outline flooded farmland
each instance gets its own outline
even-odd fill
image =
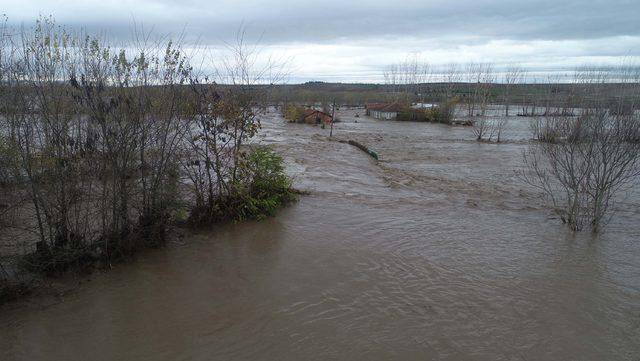
[[[328,139],[329,130],[300,124],[287,124],[272,112],[264,122],[259,141],[273,146],[284,158],[297,188],[310,193],[266,221],[231,224],[189,234],[163,249],[143,253],[136,261],[73,283],[72,290],[59,297],[32,300],[0,311],[0,360],[341,360],[637,360],[640,352],[640,197],[636,189],[619,202],[619,212],[604,233],[596,237],[587,232],[571,234],[545,206],[538,193],[523,184],[516,175],[530,137],[529,118],[511,118],[502,144],[476,142],[470,129],[429,123],[389,122],[353,116],[363,110],[344,109],[334,130],[334,138],[361,142],[381,155],[378,162],[353,146]]]

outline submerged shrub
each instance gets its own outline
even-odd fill
[[[91,267],[97,259],[96,254],[92,249],[93,247],[79,244],[51,247],[44,243],[40,242],[36,251],[25,255],[21,260],[20,266],[29,271],[49,275],[54,275],[62,273],[71,269],[80,270]]]
[[[282,157],[266,146],[256,146],[246,154],[240,166],[241,177],[236,187],[237,194],[242,203],[236,215],[237,220],[254,218],[261,219],[274,214],[278,208],[295,199],[291,186],[291,180],[285,173]]]
[[[31,292],[31,288],[27,283],[15,281],[4,280],[0,279],[0,304],[16,300],[23,296],[27,295]]]
[[[282,113],[283,116],[288,122],[295,123],[303,122],[304,113],[305,111],[305,107],[297,105],[286,105],[288,106],[283,106]]]
[[[240,176],[234,188],[240,202],[234,217],[239,220],[246,219],[261,219],[273,215],[279,207],[295,199],[291,186],[291,179],[286,175],[284,170],[283,159],[269,148],[265,146],[255,146],[243,158],[240,165]]]
[[[212,203],[192,207],[189,219],[190,223],[198,225],[204,225],[226,220],[235,220],[262,219],[274,215],[276,210],[296,198],[291,186],[291,180],[284,171],[283,159],[267,146],[254,146],[248,152],[243,153],[239,160],[237,178],[230,186],[230,192],[226,195],[219,195]]]
[[[453,120],[454,116],[454,111],[459,101],[458,97],[454,97],[443,101],[436,105],[426,108],[413,109],[406,105],[403,110],[398,113],[396,120],[401,121],[409,121],[426,122],[450,124]]]
[[[425,118],[430,122],[435,122],[440,123],[449,124],[453,121],[455,108],[459,102],[459,98],[455,97],[446,100],[435,106],[425,110]]]

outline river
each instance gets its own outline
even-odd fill
[[[191,232],[162,249],[146,252],[133,261],[79,280],[72,278],[72,290],[52,299],[34,299],[0,309],[0,360],[607,360],[638,360],[640,356],[640,197],[636,190],[625,197],[613,222],[597,237],[587,232],[572,234],[550,213],[537,193],[520,181],[516,173],[530,137],[528,118],[511,118],[503,144],[477,143],[469,128],[422,123],[385,122],[353,115],[363,110],[344,109],[334,130],[334,138],[358,140],[380,154],[379,163],[353,146],[328,139],[328,129],[287,123],[272,113],[265,119],[259,139],[283,154],[297,187],[310,193],[268,220],[218,226],[209,231]]]

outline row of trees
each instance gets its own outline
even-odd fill
[[[513,64],[498,73],[492,63],[471,63],[463,64],[453,63],[443,66],[438,66],[420,61],[416,56],[402,62],[390,65],[386,68],[383,75],[385,84],[391,86],[392,90],[414,101],[428,101],[439,102],[450,101],[453,97],[457,97],[466,104],[465,111],[467,116],[485,115],[489,101],[497,101],[493,87],[495,83],[500,83],[502,93],[499,101],[507,105],[505,113],[507,116],[511,100],[512,87],[524,81],[525,73],[523,67]],[[432,84],[443,84],[443,86],[436,86]]]
[[[164,240],[168,225],[186,213],[193,223],[207,223],[229,218],[261,217],[272,212],[292,195],[279,158],[267,149],[245,146],[260,128],[261,101],[269,88],[256,86],[270,72],[255,66],[256,51],[243,44],[243,34],[239,33],[237,43],[230,47],[230,58],[215,71],[228,85],[220,86],[192,66],[191,59],[178,43],[161,39],[153,42],[149,34],[139,34],[125,47],[115,48],[104,39],[80,32],[73,34],[44,17],[32,29],[17,31],[3,24],[0,48],[0,181],[4,235],[18,228],[18,237],[28,245],[37,244],[37,251],[28,246],[24,264],[42,271],[60,271],[72,264],[102,259],[107,261],[127,255],[143,247],[156,246]],[[17,244],[16,240],[2,239],[6,243]]]
[[[420,61],[415,57],[399,63],[388,66],[384,73],[385,82],[396,95],[396,99],[407,103],[416,102],[430,102],[440,106],[453,103],[460,104],[454,115],[469,117],[474,125],[473,131],[477,139],[485,141],[494,139],[500,142],[502,133],[508,122],[506,118],[489,120],[485,118],[490,104],[501,104],[505,118],[514,114],[512,105],[517,104],[517,115],[529,117],[542,116],[577,116],[576,109],[584,107],[600,107],[608,109],[617,114],[630,114],[634,110],[638,95],[635,89],[640,80],[640,67],[633,62],[627,61],[617,66],[598,67],[594,66],[582,66],[562,77],[558,74],[549,76],[542,83],[536,83],[536,79],[528,79],[528,72],[518,64],[511,64],[498,68],[490,63],[449,64],[444,66],[436,66]],[[491,115],[495,118],[499,118],[500,113],[494,111]]]
[[[489,104],[503,104],[504,115],[514,115],[512,105],[518,104],[517,113],[524,116],[562,115],[573,115],[573,108],[581,106],[583,98],[597,96],[614,100],[620,97],[628,97],[630,85],[640,82],[640,67],[630,59],[616,66],[581,66],[563,75],[557,74],[550,75],[543,79],[529,74],[527,70],[518,64],[509,64],[498,67],[491,63],[453,63],[446,65],[433,65],[420,61],[414,57],[399,63],[390,65],[386,68],[383,75],[387,90],[397,93],[395,98],[404,97],[411,101],[439,102],[457,96],[466,105],[460,115],[472,116],[485,115]]]
[[[494,85],[497,80],[501,82],[501,93],[500,101],[505,104],[505,116],[509,115],[513,87],[524,80],[524,70],[520,66],[511,65],[498,75],[492,63],[469,63],[464,65],[453,63],[443,66],[433,66],[414,57],[403,62],[389,66],[384,73],[385,84],[392,86],[393,91],[397,92],[404,102],[416,101],[422,103],[429,102],[437,104],[426,111],[428,119],[437,118],[442,123],[451,123],[457,115],[465,115],[470,118],[478,118],[465,123],[473,125],[473,132],[478,140],[490,140],[495,135],[500,143],[502,132],[508,122],[506,118],[496,122],[491,122],[484,118],[490,103],[496,101]]]

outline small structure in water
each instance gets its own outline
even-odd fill
[[[319,110],[313,109],[305,109],[303,116],[303,122],[307,124],[311,124],[316,125],[320,124],[324,126],[331,124],[332,119],[331,115]]]
[[[393,103],[377,103],[367,104],[365,107],[366,111],[366,115],[370,116],[377,119],[390,120],[395,120],[397,117],[399,112],[401,112],[403,108],[399,103],[395,102]]]
[[[418,103],[413,103],[410,108],[415,109],[425,109],[432,108],[436,105],[431,103],[426,103],[416,102]]]

